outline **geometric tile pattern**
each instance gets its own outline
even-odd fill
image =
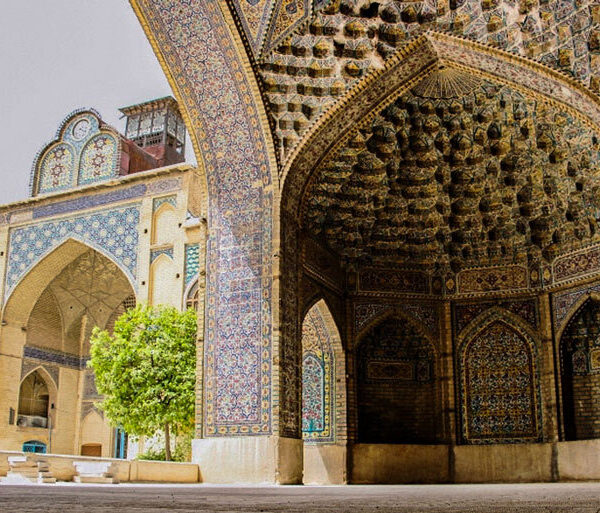
[[[330,442],[334,441],[333,419],[335,419],[335,360],[330,335],[324,320],[318,309],[313,307],[307,314],[303,323],[302,331],[302,434],[305,442],[317,443]]]
[[[49,151],[44,158],[40,166],[39,175],[39,193],[48,193],[68,187],[72,184],[73,179],[74,159],[73,151],[67,144],[58,144]]]
[[[526,321],[534,328],[538,328],[538,319],[537,302],[533,299],[528,300],[502,301],[493,301],[473,303],[453,304],[453,317],[454,321],[453,328],[457,335],[474,319],[487,310],[494,307],[505,309]]]
[[[87,184],[114,176],[117,165],[118,149],[117,142],[113,136],[108,134],[101,134],[96,136],[88,142],[82,153],[79,172],[78,184]]]
[[[44,257],[69,238],[77,239],[111,258],[131,279],[132,283],[136,283],[138,240],[138,227],[140,212],[138,204],[122,207],[69,218],[28,225],[10,230],[9,239],[8,265],[6,279],[5,299],[8,297],[20,279]]]
[[[494,320],[465,342],[459,353],[459,366],[461,377],[462,415],[462,436],[465,443],[477,444],[537,441],[541,433],[538,403],[539,390],[536,364],[537,352],[532,342],[515,328],[500,320]]]

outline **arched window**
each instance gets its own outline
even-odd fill
[[[47,427],[49,401],[49,393],[48,386],[37,370],[25,378],[22,383],[20,388],[18,418],[17,424],[20,426],[39,427]]]
[[[194,309],[196,312],[198,309],[198,300],[199,292],[198,281],[196,281],[189,291],[187,295],[186,302],[186,309]]]

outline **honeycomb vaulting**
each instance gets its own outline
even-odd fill
[[[306,195],[304,211],[306,225],[313,234],[325,240],[349,265],[402,263],[457,270],[466,266],[508,261],[527,262],[550,261],[560,253],[599,239],[597,213],[600,206],[599,145],[595,135],[570,115],[505,86],[489,82],[441,65],[440,69],[380,112],[373,121],[359,128],[349,142],[318,170]]]
[[[310,20],[301,26],[275,50],[261,59],[261,74],[282,156],[287,155],[307,128],[313,124],[320,114],[351,86],[372,69],[381,68],[386,60],[413,35],[422,30],[440,30],[463,36],[532,58],[560,69],[583,81],[597,91],[600,83],[600,6],[589,1],[577,2],[570,0],[530,0],[514,1],[492,0],[431,0],[411,2],[392,0],[332,0],[322,9],[315,9]]]

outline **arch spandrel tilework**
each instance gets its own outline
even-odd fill
[[[68,239],[78,240],[96,249],[110,258],[124,271],[132,283],[136,283],[138,257],[138,226],[140,218],[140,208],[137,204],[124,207],[99,211],[89,214],[70,218],[38,223],[11,229],[9,235],[8,265],[6,278],[5,301],[19,282],[39,261]]]
[[[199,436],[263,435],[272,433],[298,438],[300,433],[300,352],[294,348],[287,349],[284,342],[280,345],[278,359],[289,372],[279,378],[278,394],[272,394],[272,378],[278,369],[272,367],[272,321],[271,305],[274,300],[272,287],[273,199],[273,177],[277,176],[273,145],[257,84],[247,72],[249,66],[241,42],[230,32],[227,8],[219,2],[195,0],[175,3],[167,0],[132,0],[132,4],[171,83],[189,129],[198,161],[203,165],[207,180],[209,198],[207,256],[207,298],[202,407],[203,415],[198,414],[197,431]]]
[[[304,441],[314,443],[333,442],[335,438],[335,419],[336,415],[335,406],[336,400],[335,359],[331,336],[318,306],[314,306],[307,314],[302,326],[302,432]]]
[[[462,423],[461,434],[463,443],[478,444],[529,442],[541,441],[541,429],[540,390],[538,364],[538,353],[535,343],[528,334],[496,311],[475,321],[465,335],[458,354],[458,369],[460,377],[460,394]]]

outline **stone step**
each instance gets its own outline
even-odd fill
[[[6,474],[9,475],[20,475],[26,477],[37,478],[38,476],[38,471],[35,469],[31,471],[27,470],[27,471],[23,470],[17,471],[11,470]]]
[[[56,482],[56,478],[52,477],[44,477],[40,476],[37,480],[37,483],[42,484],[55,484]]]
[[[24,468],[37,468],[38,466],[37,462],[31,461],[27,461],[25,462],[21,462],[9,463],[9,467],[17,469]]]
[[[98,484],[117,484],[120,482],[115,477],[95,476],[89,475],[85,475],[81,476],[75,475],[73,481],[77,483]]]

